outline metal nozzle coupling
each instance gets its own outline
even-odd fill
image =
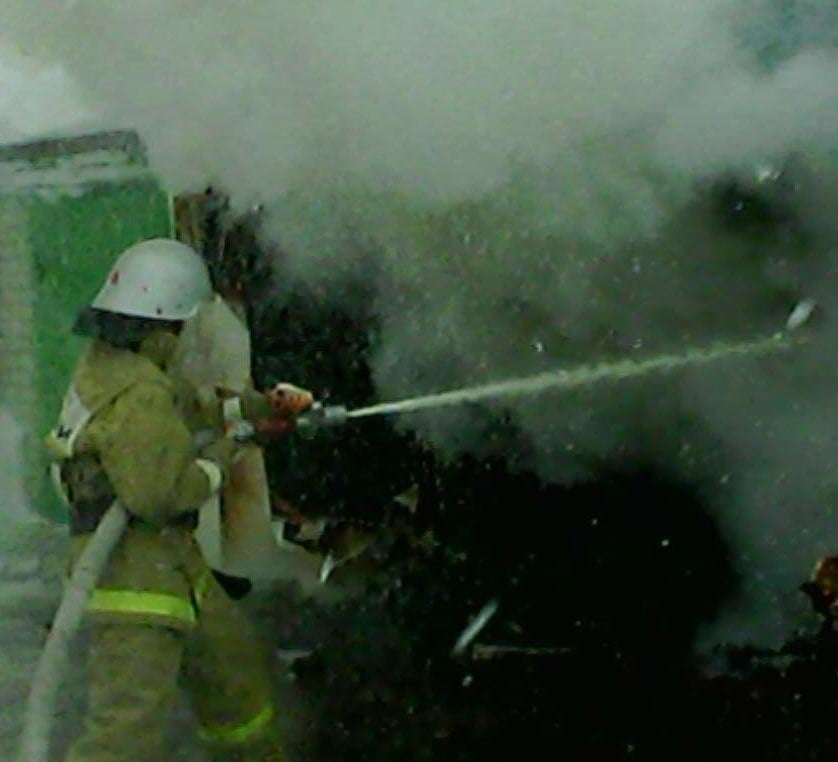
[[[243,420],[237,422],[228,429],[227,436],[230,437],[240,444],[247,444],[255,437],[256,431],[254,425],[248,421]]]
[[[344,424],[348,419],[348,411],[346,407],[342,405],[335,405],[325,406],[320,403],[315,403],[309,411],[301,415],[297,419],[297,426],[300,428],[324,428],[338,426]]]

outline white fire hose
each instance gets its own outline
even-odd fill
[[[57,696],[68,664],[70,651],[84,615],[89,599],[114,548],[123,534],[127,521],[127,512],[116,502],[105,514],[75,565],[64,591],[62,599],[37,665],[29,693],[17,762],[48,762],[53,719],[56,713]]]

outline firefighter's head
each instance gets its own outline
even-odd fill
[[[126,345],[140,341],[156,329],[162,328],[177,331],[182,322],[196,313],[201,303],[212,300],[213,291],[207,267],[201,256],[186,244],[170,239],[149,239],[127,249],[118,257],[95,298],[77,317],[73,330],[76,334],[102,339],[120,345]]]

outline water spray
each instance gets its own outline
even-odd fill
[[[540,394],[549,390],[568,390],[588,387],[605,382],[615,382],[656,373],[665,373],[687,367],[699,366],[735,357],[747,357],[775,353],[805,342],[808,337],[797,330],[808,321],[816,306],[812,300],[805,300],[797,305],[789,317],[784,330],[769,336],[748,341],[719,343],[643,358],[633,358],[580,365],[573,368],[550,371],[530,376],[378,404],[352,410],[340,405],[326,406],[319,404],[297,420],[302,428],[334,427],[353,420],[379,416],[392,416],[504,398],[510,398]]]

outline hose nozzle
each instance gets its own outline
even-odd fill
[[[348,411],[346,407],[342,405],[331,405],[325,406],[320,403],[315,403],[307,412],[297,417],[296,421],[298,428],[328,428],[344,424],[348,419]]]

